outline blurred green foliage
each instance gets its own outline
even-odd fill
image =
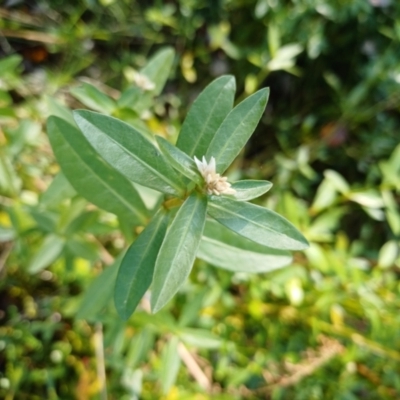
[[[399,313],[400,167],[400,6],[395,0],[301,0],[137,1],[121,0],[29,1],[6,1],[0,8],[0,251],[1,288],[0,299],[0,397],[7,399],[106,399],[101,363],[105,362],[108,399],[340,399],[399,399],[400,323]],[[312,244],[306,252],[296,254],[292,266],[267,274],[233,273],[217,269],[198,259],[189,281],[169,307],[154,316],[146,313],[146,298],[141,311],[125,323],[118,318],[111,300],[119,253],[140,233],[108,213],[101,212],[76,195],[55,163],[43,127],[48,114],[69,118],[68,108],[96,108],[125,120],[146,132],[155,132],[174,142],[191,101],[212,78],[228,72],[237,76],[239,99],[264,86],[272,88],[268,108],[257,131],[230,171],[231,178],[269,179],[275,185],[260,201],[293,221]],[[135,108],[134,76],[159,49],[167,45],[176,50],[165,91]],[[156,204],[154,193],[142,190],[146,204]]]

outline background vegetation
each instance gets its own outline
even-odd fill
[[[8,0],[0,7],[0,271],[0,397],[7,399],[219,399],[392,399],[400,397],[400,316],[399,198],[400,192],[400,5],[395,0],[300,0],[138,1],[124,0],[38,1]],[[292,265],[268,274],[231,273],[198,260],[187,284],[167,308],[155,315],[146,313],[146,304],[126,322],[118,319],[111,297],[119,254],[139,233],[79,197],[60,174],[43,127],[49,114],[65,115],[66,108],[87,108],[109,113],[109,101],[83,84],[89,83],[114,100],[134,85],[134,76],[159,49],[170,46],[177,52],[167,84],[161,94],[138,110],[125,105],[112,110],[113,115],[174,141],[193,98],[214,78],[227,72],[237,77],[239,101],[262,86],[272,88],[268,108],[254,136],[228,173],[231,178],[269,179],[275,187],[258,201],[289,218],[306,236],[312,245],[307,251],[296,254]]]

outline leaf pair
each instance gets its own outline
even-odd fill
[[[128,318],[135,309],[149,286],[153,282],[151,302],[152,311],[156,312],[160,309],[170,300],[187,278],[194,262],[204,226],[207,206],[207,199],[194,193],[186,199],[167,230],[169,214],[161,208],[152,220],[128,250],[121,264],[117,278],[114,298],[117,309],[122,317]]]

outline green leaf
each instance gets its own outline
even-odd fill
[[[214,135],[232,108],[236,86],[234,76],[226,75],[219,78],[210,83],[200,94],[194,102],[190,109],[181,129],[176,146],[191,157],[196,156],[200,158],[205,155],[212,139]]]
[[[241,201],[246,201],[251,200],[260,196],[269,191],[272,186],[272,183],[268,181],[258,180],[242,180],[244,181],[239,181],[232,183],[231,187],[236,190],[236,194],[234,196],[236,200]]]
[[[214,156],[217,163],[217,172],[223,173],[235,159],[254,131],[265,109],[269,95],[269,89],[265,88],[260,90],[243,101],[232,110],[225,119],[214,136],[208,148],[206,155],[207,160]]]
[[[243,236],[255,242],[268,247],[276,249],[291,250],[301,250],[308,247],[308,242],[304,237],[291,223],[281,216],[274,212],[265,208],[250,203],[235,201],[227,198],[212,196],[209,203],[208,212],[213,218],[230,229]]]
[[[126,253],[119,269],[115,287],[114,298],[116,309],[122,318],[128,319],[134,311],[151,283],[153,278],[154,268],[159,250],[163,241],[168,225],[168,214],[160,210],[130,247]]]
[[[154,313],[161,309],[173,296],[179,289],[189,275],[192,268],[200,241],[204,226],[207,206],[207,199],[204,197],[199,197],[196,193],[192,193],[186,200],[177,213],[168,231],[157,258],[152,288],[151,305]]]
[[[202,178],[194,161],[195,160],[191,158],[185,153],[175,146],[170,143],[165,139],[159,136],[156,136],[156,139],[161,151],[172,167],[185,176],[200,185],[202,184]]]
[[[150,81],[154,83],[155,87],[151,92],[154,96],[159,95],[163,89],[166,82],[170,73],[171,68],[174,60],[175,52],[172,47],[167,47],[160,50],[155,54],[153,55],[144,68],[141,69],[140,73],[148,77]]]
[[[114,213],[132,223],[146,224],[148,213],[141,198],[128,180],[103,160],[98,155],[83,136],[79,130],[58,117],[49,117],[47,125],[47,130],[54,153],[66,177],[77,192],[91,202],[104,210]]]
[[[121,258],[119,256],[112,264],[106,268],[94,279],[86,290],[76,316],[77,319],[86,319],[91,321],[95,320],[98,313],[108,304],[112,297],[112,294]]]
[[[53,179],[50,184],[46,191],[41,195],[40,200],[40,204],[46,207],[49,206],[56,206],[65,200],[70,198],[76,195],[76,192],[62,172],[59,172]]]
[[[215,266],[236,272],[245,272],[254,273],[269,272],[287,265],[292,261],[292,255],[287,251],[277,250],[263,246],[241,236],[232,231],[215,221],[207,220],[202,239],[197,253],[197,257]]]
[[[176,380],[180,365],[180,358],[178,352],[178,347],[179,341],[178,337],[172,337],[166,344],[163,349],[161,357],[161,365],[162,365],[160,378],[162,389],[163,394],[168,394],[171,388],[174,384]]]
[[[200,348],[209,349],[215,349],[220,347],[222,343],[221,339],[210,331],[203,329],[183,328],[178,331],[179,337],[187,344]]]
[[[184,190],[184,186],[178,176],[155,147],[137,131],[131,126],[115,118],[84,110],[74,111],[74,117],[76,122],[84,135],[97,152],[116,169],[132,181],[165,193],[177,196],[181,195]]]
[[[87,83],[83,83],[81,87],[72,88],[70,91],[73,96],[86,106],[92,109],[103,113],[110,114],[115,110],[116,106],[116,102],[111,98],[92,85]]]
[[[36,273],[42,270],[54,262],[60,255],[63,249],[65,241],[59,235],[51,234],[46,237],[38,251],[35,255],[28,267],[28,271],[31,273]]]

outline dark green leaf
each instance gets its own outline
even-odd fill
[[[291,250],[301,250],[308,247],[308,242],[304,237],[291,223],[281,216],[274,212],[265,208],[250,203],[235,201],[227,198],[212,196],[208,209],[208,213],[219,222],[237,233],[255,242],[268,247],[276,249]]]
[[[152,288],[151,304],[153,313],[159,311],[174,295],[185,281],[191,271],[204,227],[207,204],[207,198],[198,196],[196,193],[192,193],[186,200],[177,213],[168,231],[157,258]]]
[[[208,85],[197,98],[190,109],[181,129],[176,146],[191,157],[196,156],[200,158],[205,155],[212,139],[214,135],[230,111],[232,110],[236,86],[234,76],[226,75],[215,80]]]
[[[165,139],[159,136],[156,136],[157,143],[159,144],[160,149],[165,157],[175,169],[188,178],[198,184],[202,184],[202,179],[194,160],[185,153],[175,146],[170,143]]]
[[[212,156],[215,157],[217,165],[217,172],[223,173],[234,160],[246,143],[254,131],[265,109],[269,95],[269,89],[263,88],[243,101],[232,110],[225,119],[214,136],[208,148],[205,159],[209,160]]]
[[[125,319],[129,318],[136,308],[152,281],[154,269],[158,253],[165,235],[168,224],[168,214],[160,210],[130,247],[126,253],[122,261],[119,269],[115,287],[114,297],[116,308],[121,317]]]
[[[86,140],[79,130],[58,117],[51,117],[48,119],[47,130],[51,144],[57,159],[65,175],[76,191],[88,200],[99,207],[125,218],[132,223],[146,224],[148,212],[136,190],[128,180],[103,160],[99,156]]]
[[[184,190],[184,186],[175,172],[168,164],[164,158],[154,146],[137,131],[131,126],[117,119],[89,111],[82,110],[73,112],[76,122],[84,135],[98,153],[115,168],[129,179],[143,185],[168,194],[177,195],[181,195]]]

